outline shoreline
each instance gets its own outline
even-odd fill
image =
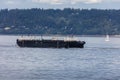
[[[50,35],[46,34],[42,35],[38,34],[29,34],[31,35],[25,34],[0,34],[0,36],[53,36],[58,37],[56,36],[62,37],[63,36],[67,36],[80,37],[105,37],[107,35],[60,35],[48,34]],[[111,37],[116,37],[120,38],[120,35],[108,35]]]

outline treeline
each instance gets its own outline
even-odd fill
[[[66,34],[73,35],[102,35],[107,34],[116,35],[120,34],[120,10],[107,10],[89,9],[73,9],[67,8],[62,10],[58,9],[10,9],[12,10],[4,9],[0,10],[0,34],[58,34],[62,35]]]

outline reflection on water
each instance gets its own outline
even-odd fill
[[[63,49],[55,49],[49,48],[51,49],[45,48],[20,48],[15,44],[17,36],[0,36],[0,80],[119,80],[120,78],[120,39],[118,38],[110,38],[110,40],[109,42],[105,42],[104,39],[104,37],[81,37],[80,40],[84,40],[87,42],[84,49],[79,49],[73,48],[67,49],[61,48]]]

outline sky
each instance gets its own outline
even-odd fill
[[[0,0],[0,9],[7,9],[5,8],[12,9],[17,9],[15,8],[24,9],[37,8],[52,9],[52,8],[57,9],[69,8],[73,8],[88,9],[94,8],[99,9],[120,9],[120,0]]]

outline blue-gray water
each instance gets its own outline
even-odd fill
[[[84,40],[87,42],[84,49],[80,49],[74,48],[66,49],[63,48],[61,49],[36,48],[21,48],[17,47],[15,43],[18,36],[2,36],[1,34],[0,39],[0,80],[120,80],[120,38],[110,38],[110,40],[109,42],[105,42],[104,39],[104,37],[82,37],[79,39]]]

